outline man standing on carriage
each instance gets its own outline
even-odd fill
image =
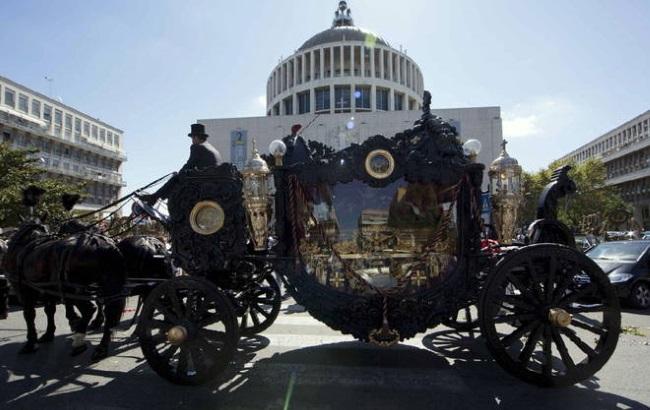
[[[191,125],[191,131],[187,136],[192,138],[192,144],[190,148],[190,156],[188,160],[179,172],[196,169],[201,169],[218,166],[222,161],[221,156],[217,149],[207,142],[208,136],[205,132],[204,125],[196,123]],[[156,203],[158,199],[166,199],[177,181],[176,175],[155,192],[156,193],[140,195],[140,198],[151,207]]]

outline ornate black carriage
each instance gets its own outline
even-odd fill
[[[276,144],[271,172],[261,163],[260,174],[272,173],[276,193],[260,198],[258,179],[242,174],[231,164],[180,175],[169,201],[172,250],[177,263],[189,274],[159,285],[145,303],[138,329],[143,352],[154,370],[172,382],[188,384],[202,383],[218,374],[232,360],[240,333],[253,334],[270,327],[280,308],[280,290],[271,273],[278,275],[293,298],[317,319],[340,332],[387,347],[442,323],[470,304],[478,304],[481,331],[496,361],[511,373],[528,382],[543,385],[568,385],[592,376],[612,355],[620,329],[620,315],[617,297],[603,272],[579,251],[562,244],[564,228],[544,206],[533,228],[535,242],[550,242],[524,246],[496,256],[481,250],[479,201],[484,167],[464,152],[455,129],[431,113],[426,95],[423,114],[414,127],[390,138],[379,135],[339,151],[296,137]],[[557,181],[546,194],[553,209]]]

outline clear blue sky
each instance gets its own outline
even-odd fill
[[[330,26],[337,0],[242,0],[235,2],[211,0],[3,0],[0,9],[1,75],[47,94],[46,75],[55,79],[53,92],[68,104],[124,130],[128,161],[124,169],[129,191],[181,166],[189,153],[188,126],[197,119],[264,115],[263,98],[267,77],[281,56],[288,56],[312,35]],[[407,1],[349,0],[356,25],[379,33],[397,49],[401,44],[422,68],[426,88],[432,91],[434,107],[501,106],[510,153],[527,169],[534,170],[650,108],[650,0],[603,1],[599,0],[546,1],[532,0],[427,0]]]

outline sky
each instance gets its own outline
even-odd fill
[[[52,94],[64,103],[123,130],[127,157],[124,172],[129,192],[183,165],[189,153],[188,127],[198,119],[263,116],[266,79],[280,58],[289,56],[307,39],[330,26],[338,0],[240,0],[236,2],[209,0],[2,0],[0,7],[0,74],[44,94],[51,93],[45,77],[53,78]],[[379,0],[348,0],[356,25],[379,34],[398,50],[401,45],[420,66],[434,108],[500,106],[509,153],[528,171],[536,170],[585,143],[650,109],[650,1],[646,0],[489,0],[406,0],[398,2]]]

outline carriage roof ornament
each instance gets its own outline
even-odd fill
[[[332,24],[332,28],[346,26],[354,26],[353,20],[351,16],[351,9],[347,5],[347,1],[340,1],[337,9],[335,12],[335,16]]]

